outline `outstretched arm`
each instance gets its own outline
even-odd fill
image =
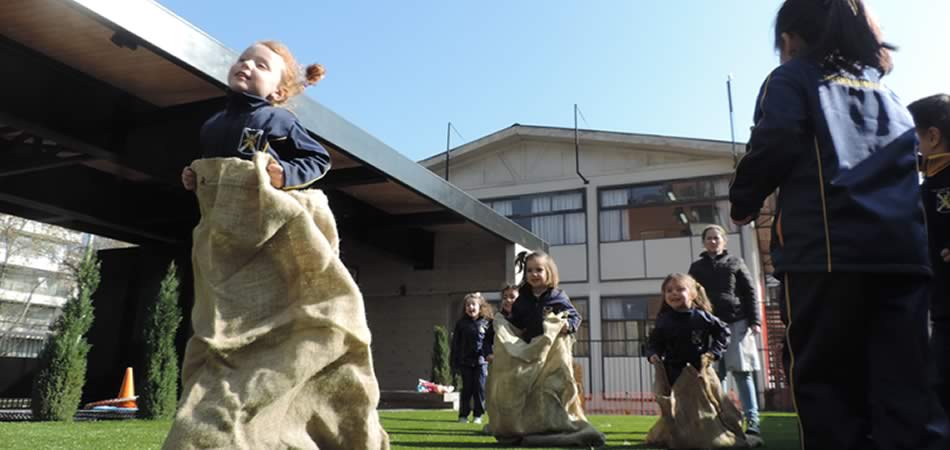
[[[731,217],[737,224],[745,224],[756,217],[765,199],[782,184],[801,156],[803,148],[809,148],[807,129],[807,109],[805,88],[796,78],[789,67],[781,66],[775,70],[765,82],[759,95],[755,115],[755,123],[747,147],[747,151],[737,167],[729,196],[731,204]]]

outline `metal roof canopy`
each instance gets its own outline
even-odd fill
[[[191,195],[180,188],[179,172],[195,155],[202,122],[223,105],[227,70],[238,54],[158,4],[147,0],[5,0],[0,7],[0,82],[0,154],[5,162],[0,168],[0,211],[138,243],[176,243],[185,242],[198,216]],[[410,230],[409,238],[442,225],[473,224],[501,238],[528,248],[547,248],[545,242],[308,97],[300,96],[289,105],[306,128],[331,150],[334,168],[316,186],[327,191],[343,231],[386,245],[378,230]]]

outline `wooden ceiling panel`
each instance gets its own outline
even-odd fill
[[[438,205],[403,186],[393,182],[380,183],[347,187],[342,189],[345,193],[389,214],[399,215],[426,212],[441,211],[445,208]]]
[[[0,9],[0,26],[4,36],[53,59],[142,99],[157,106],[168,106],[198,101],[221,96],[223,91],[141,45],[134,49],[119,46],[112,41],[115,31],[65,3],[57,0],[4,0],[6,6]],[[127,42],[134,43],[134,39]]]

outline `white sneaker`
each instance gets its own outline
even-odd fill
[[[482,418],[480,417],[475,417],[473,421],[474,424],[481,424],[482,422]]]
[[[468,421],[467,417],[460,417],[458,420],[459,423],[468,423]]]

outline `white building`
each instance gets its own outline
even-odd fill
[[[660,282],[670,272],[685,272],[703,250],[700,234],[705,225],[716,223],[729,230],[728,251],[744,258],[757,281],[763,279],[756,234],[751,227],[736,228],[728,218],[728,189],[734,165],[732,145],[728,142],[588,130],[578,131],[579,152],[575,152],[575,129],[515,125],[449,151],[448,180],[548,242],[560,270],[561,284],[585,319],[574,352],[586,370],[585,388],[589,394],[622,397],[652,390],[652,372],[640,353],[661,302]],[[444,152],[420,162],[436,174],[445,175],[446,156]],[[497,286],[485,286],[484,291],[497,292]]]
[[[75,281],[68,264],[84,248],[93,245],[98,249],[120,247],[126,244],[103,238],[97,239],[92,235],[18,217],[0,214],[0,357],[34,358],[41,348],[53,322],[59,315],[63,306],[74,290]]]

